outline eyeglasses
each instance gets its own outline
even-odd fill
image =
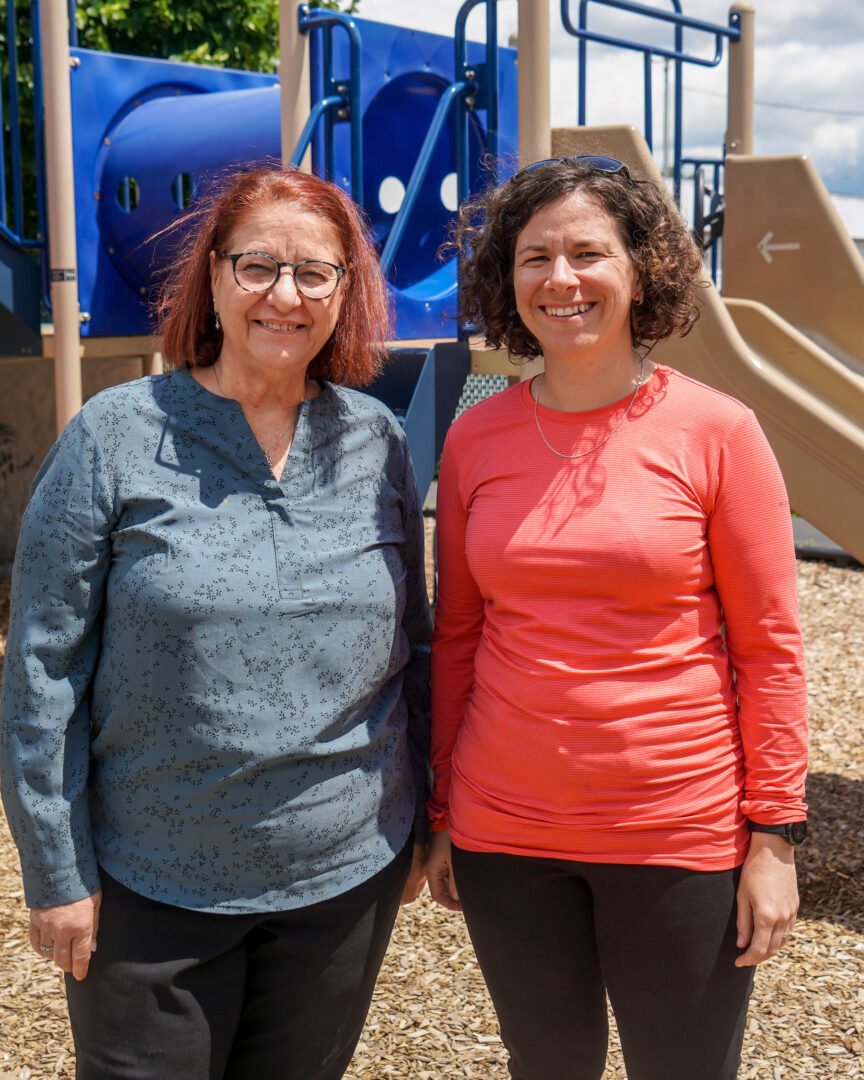
[[[283,269],[290,269],[295,287],[300,294],[311,299],[323,299],[333,294],[346,271],[345,267],[318,260],[305,260],[296,263],[280,261],[267,254],[256,252],[251,252],[232,254],[223,251],[218,257],[231,260],[235,282],[246,291],[255,293],[269,291],[277,282]]]
[[[596,170],[610,174],[616,174],[622,172],[629,178],[630,172],[627,164],[610,157],[590,155],[582,155],[578,156],[567,156],[559,158],[547,159],[533,163],[520,170],[513,176],[514,180],[548,165],[564,162],[570,162],[588,165]]]

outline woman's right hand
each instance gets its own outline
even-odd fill
[[[451,844],[449,831],[432,832],[427,851],[426,872],[429,889],[434,901],[451,911],[462,911],[454,879],[451,862]]]
[[[100,891],[89,897],[64,905],[30,910],[29,936],[31,945],[40,957],[52,960],[65,972],[71,973],[77,981],[83,980],[88,970],[91,954],[95,950],[101,900],[102,895]]]

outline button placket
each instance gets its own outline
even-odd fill
[[[305,497],[304,483],[309,483],[307,444],[308,425],[306,412],[309,402],[303,402],[300,408],[293,442],[280,479],[276,481],[268,471],[268,479],[265,485],[265,503],[269,511],[273,535],[278,590],[280,598],[297,600],[304,597],[304,562],[302,556],[302,548],[292,507],[300,504]]]

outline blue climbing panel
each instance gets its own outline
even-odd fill
[[[84,336],[135,335],[152,331],[149,304],[177,248],[179,234],[165,231],[217,174],[280,154],[279,93],[277,77],[75,49],[71,76],[80,305],[90,318],[81,326]],[[439,99],[455,77],[452,39],[356,19],[362,40],[363,171],[365,208],[379,245],[385,241]],[[455,337],[456,260],[441,262],[437,254],[456,207],[454,123],[442,131],[414,214],[398,251],[391,278],[399,338]],[[499,150],[505,176],[516,163],[516,51],[503,49],[499,53]],[[481,162],[487,145],[485,111],[472,112],[468,128],[472,190],[484,184]],[[350,188],[349,123],[338,123],[334,132],[333,179]],[[313,31],[311,45],[313,101],[325,91],[320,71],[320,31]],[[333,33],[334,72],[349,68],[347,34]],[[484,47],[471,43],[467,58],[481,67]],[[323,159],[320,137],[314,145],[318,161]]]

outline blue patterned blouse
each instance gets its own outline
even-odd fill
[[[78,900],[99,888],[98,866],[145,897],[201,911],[256,912],[300,907],[337,895],[375,874],[403,847],[414,824],[418,841],[426,838],[429,614],[425,588],[421,510],[405,438],[387,408],[365,395],[328,384],[303,406],[281,483],[275,480],[237,402],[208,393],[185,370],[115,387],[92,398],[66,428],[37,475],[16,554],[3,700],[2,755],[4,804],[21,857],[27,904],[34,908]]]

